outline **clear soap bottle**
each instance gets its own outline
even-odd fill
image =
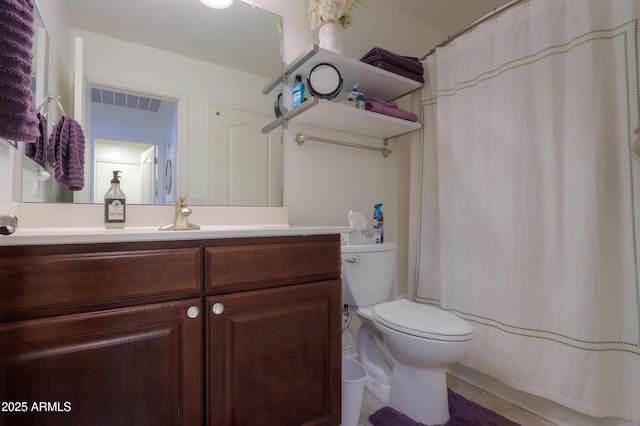
[[[120,186],[120,178],[119,174],[122,171],[113,171],[113,178],[111,181],[111,187],[106,193],[104,199],[104,223],[106,229],[120,229],[124,228],[126,219],[126,197]]]

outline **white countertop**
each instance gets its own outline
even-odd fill
[[[351,229],[347,226],[296,226],[288,223],[288,211],[286,207],[223,207],[191,206],[193,213],[189,216],[190,222],[200,226],[201,230],[159,231],[160,226],[171,222],[174,211],[173,206],[142,206],[136,205],[127,207],[127,223],[124,229],[105,229],[102,220],[104,211],[101,205],[59,203],[61,204],[0,203],[0,210],[4,214],[12,213],[18,217],[18,226],[15,233],[10,235],[0,235],[0,246],[106,243],[113,242],[165,241],[226,238],[340,234]]]
[[[36,245],[92,243],[187,240],[250,237],[262,237],[337,234],[350,230],[350,227],[330,226],[315,227],[311,226],[268,225],[236,225],[234,226],[204,226],[199,230],[171,231],[161,231],[156,227],[140,227],[115,230],[100,228],[30,228],[22,229],[18,228],[14,234],[0,237],[0,246]]]

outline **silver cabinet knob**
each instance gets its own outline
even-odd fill
[[[215,303],[212,308],[212,312],[217,315],[219,315],[223,313],[224,311],[224,305],[221,303]]]
[[[192,319],[194,319],[198,317],[200,313],[200,309],[196,306],[190,306],[187,311],[187,316]]]

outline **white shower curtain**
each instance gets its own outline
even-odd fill
[[[415,299],[437,305],[471,321],[475,328],[474,346],[462,364],[489,374],[514,387],[550,399],[590,415],[623,417],[640,423],[640,299],[638,252],[640,217],[640,167],[631,158],[633,131],[640,120],[639,101],[638,0],[530,0],[475,28],[429,57],[422,103],[424,120],[423,193],[419,268]]]

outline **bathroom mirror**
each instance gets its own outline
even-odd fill
[[[111,168],[129,167],[130,173],[123,173],[122,186],[127,194],[127,179],[151,182],[152,188],[144,187],[139,198],[137,186],[127,198],[129,203],[164,204],[174,202],[178,196],[187,196],[190,204],[215,205],[282,206],[281,128],[264,135],[260,130],[274,119],[273,97],[281,88],[267,94],[262,93],[263,88],[282,73],[282,18],[242,0],[236,0],[230,8],[221,10],[207,8],[198,0],[36,0],[47,11],[42,18],[56,20],[52,25],[56,30],[50,41],[55,53],[49,64],[52,69],[70,68],[73,79],[58,75],[50,91],[58,90],[68,98],[64,102],[68,114],[81,121],[86,140],[85,185],[82,191],[50,190],[51,182],[38,185],[29,171],[23,173],[23,201],[102,203],[104,183],[99,174]],[[156,151],[152,166],[145,169],[128,155],[118,159],[115,148],[133,147],[137,144]],[[175,107],[175,112],[154,122],[150,105],[156,100],[161,112]],[[110,122],[101,117],[105,110],[115,121]],[[103,148],[96,148],[96,144],[109,147],[109,155]],[[159,127],[166,127],[166,133],[158,134]],[[65,80],[75,80],[67,89]]]

